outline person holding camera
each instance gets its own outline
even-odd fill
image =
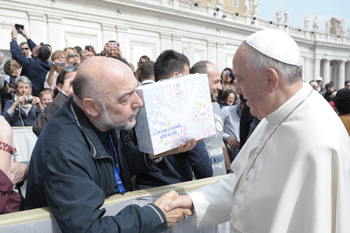
[[[64,68],[68,59],[68,54],[61,50],[57,50],[51,54],[51,66],[50,70],[47,74],[46,76],[46,80],[44,83],[44,88],[49,88],[53,90],[56,88],[56,81],[59,74]]]
[[[44,108],[40,102],[39,98],[31,95],[32,89],[32,83],[26,76],[21,76],[15,79],[15,88],[16,92],[12,99],[6,101],[2,114],[11,126],[31,126],[37,117]]]

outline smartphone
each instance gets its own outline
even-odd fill
[[[24,29],[24,25],[16,24],[15,25],[16,30],[17,28],[17,33],[22,34],[20,30],[18,29],[22,29],[23,30]]]
[[[86,45],[85,48],[85,50],[90,51],[90,45]]]
[[[57,67],[65,67],[66,63],[64,62],[59,62],[54,65]]]
[[[77,56],[77,54],[75,53],[71,53],[67,56],[70,58],[73,58]]]

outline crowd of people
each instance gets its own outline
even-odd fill
[[[53,51],[49,44],[33,42],[25,29],[12,28],[10,50],[13,58],[3,64],[4,75],[1,80],[1,111],[0,124],[4,131],[0,132],[0,143],[6,143],[0,149],[1,213],[6,213],[49,206],[62,232],[162,232],[195,210],[197,226],[205,226],[231,220],[231,232],[290,232],[304,232],[299,229],[305,229],[309,232],[319,232],[318,220],[329,219],[323,224],[331,229],[334,221],[340,230],[350,228],[345,218],[350,210],[349,146],[350,138],[350,81],[346,81],[344,89],[335,91],[333,82],[322,87],[322,78],[311,81],[309,86],[302,82],[302,67],[299,49],[292,38],[279,30],[264,30],[253,34],[244,41],[236,52],[233,61],[233,69],[226,67],[222,71],[210,61],[199,61],[191,66],[187,56],[173,50],[164,50],[154,62],[146,55],[140,57],[136,71],[125,58],[118,42],[113,40],[108,41],[101,52],[97,53],[92,45],[71,47]],[[144,153],[138,150],[138,139],[135,132],[136,116],[143,103],[135,90],[139,85],[151,85],[158,81],[195,73],[207,74],[217,134],[197,142],[192,137],[178,148],[156,155]],[[165,194],[156,201],[145,206],[130,205],[114,216],[102,217],[105,212],[101,207],[106,197],[131,191],[234,173],[215,184],[181,196],[173,191]],[[12,146],[12,130],[10,126],[31,126],[38,139],[31,157],[29,167],[14,160],[16,151]],[[327,119],[334,137],[328,140],[328,134],[320,126],[323,119]],[[18,188],[27,179],[26,195],[24,200]],[[305,202],[312,203],[310,212],[302,210]],[[20,33],[27,41],[18,45],[17,39]],[[302,221],[292,216],[294,212],[306,217]],[[326,194],[319,195],[317,188],[328,190]],[[271,43],[270,50],[265,50],[264,43]],[[327,213],[318,213],[318,208],[324,208]],[[329,176],[325,180],[322,171]],[[285,222],[281,227],[277,221]],[[317,201],[309,198],[318,196]],[[323,206],[323,201],[331,206]],[[310,130],[303,135],[305,128]]]

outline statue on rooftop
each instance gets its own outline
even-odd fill
[[[285,18],[284,24],[286,24],[287,26],[289,19],[289,14],[287,10],[286,8],[284,12]]]
[[[278,25],[281,21],[282,17],[282,10],[280,7],[276,12],[276,17]]]
[[[318,30],[318,19],[319,18],[315,17],[313,22],[313,26],[314,32],[317,32]]]
[[[310,21],[307,15],[304,20],[304,30],[308,30],[309,26],[309,23]]]

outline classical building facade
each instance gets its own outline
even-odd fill
[[[11,39],[10,33],[15,23],[23,24],[32,39],[37,43],[43,42],[51,44],[54,50],[61,49],[68,46],[84,46],[90,44],[100,51],[108,40],[117,39],[125,57],[136,66],[140,56],[147,55],[154,60],[164,49],[173,49],[183,53],[188,56],[191,63],[201,60],[209,60],[217,65],[221,69],[231,65],[233,56],[237,48],[245,37],[261,29],[272,28],[285,31],[291,35],[297,42],[302,54],[304,65],[303,77],[305,81],[309,81],[319,76],[323,77],[325,83],[333,81],[337,89],[344,86],[344,80],[350,79],[350,37],[343,32],[338,35],[319,31],[317,21],[302,29],[288,27],[289,14],[285,12],[276,22],[268,21],[258,18],[258,0],[199,0],[195,1],[185,0],[44,0],[0,0],[0,31],[1,35],[0,48],[9,57],[9,43]],[[19,35],[18,42],[25,40]],[[259,4],[264,4],[263,0],[259,0]]]

